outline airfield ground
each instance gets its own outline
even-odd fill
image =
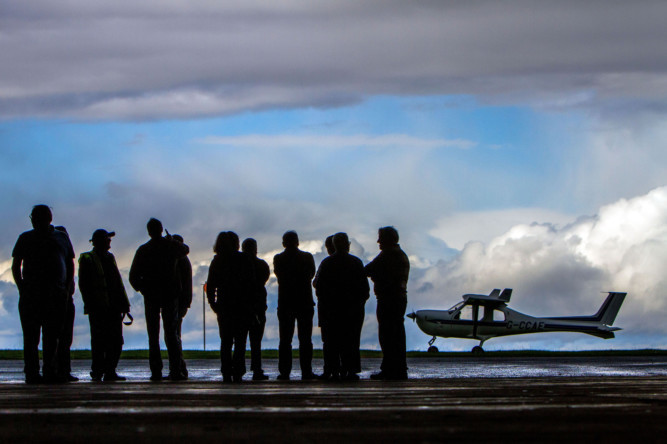
[[[217,381],[92,383],[82,382],[52,386],[29,386],[22,383],[0,383],[0,442],[68,442],[85,443],[180,442],[187,443],[252,441],[257,442],[496,442],[663,442],[667,431],[667,376],[642,377],[591,377],[483,378],[416,379],[402,382],[382,382],[367,380],[351,383],[285,381],[247,382],[231,385]]]

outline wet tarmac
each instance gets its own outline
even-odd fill
[[[469,442],[582,442],[663,442],[667,427],[667,360],[663,358],[566,358],[418,359],[410,361],[410,380],[397,382],[362,380],[357,382],[329,383],[314,381],[269,381],[222,384],[215,361],[190,361],[193,377],[190,381],[151,383],[146,381],[146,361],[123,361],[120,370],[130,380],[117,383],[95,383],[88,380],[62,385],[30,386],[11,378],[13,361],[0,361],[3,382],[0,386],[0,441],[5,442],[187,442],[323,442],[364,442],[377,441],[408,442],[443,442],[449,440]],[[364,376],[379,365],[379,360],[364,360]],[[87,361],[75,361],[75,373],[85,377]],[[268,360],[265,365],[270,374],[275,373],[275,362]]]
[[[535,357],[523,358],[486,356],[482,357],[471,357],[414,358],[408,359],[409,375],[411,379],[534,377],[607,376],[667,376],[667,356],[656,356],[636,357],[632,356],[598,357]],[[221,380],[219,361],[213,359],[187,360],[191,380],[198,381]],[[131,381],[146,381],[150,376],[147,360],[122,360],[117,371]],[[0,361],[0,384],[24,381],[22,360]],[[89,381],[90,360],[73,360],[72,364],[73,374],[83,381]],[[368,379],[370,374],[379,370],[380,359],[362,359],[361,379]],[[278,363],[276,359],[263,359],[265,372],[273,379],[278,375]],[[298,359],[293,362],[293,377],[300,378]],[[318,366],[322,363],[315,360],[314,371],[322,371]],[[249,373],[245,379],[251,379]]]

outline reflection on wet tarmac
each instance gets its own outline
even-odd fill
[[[494,357],[446,358],[414,358],[408,360],[410,379],[477,378],[567,377],[624,376],[667,376],[667,358],[662,356],[655,357],[543,357],[521,358]],[[218,361],[213,359],[188,361],[190,379],[196,381],[214,381],[221,380]],[[127,377],[129,381],[146,381],[150,376],[147,360],[122,360],[118,369],[119,373]],[[14,383],[23,381],[23,362],[14,360],[0,361],[0,383]],[[74,360],[72,364],[74,375],[80,378],[82,382],[90,382],[89,372],[90,360]],[[361,379],[368,379],[371,373],[378,371],[380,363],[379,359],[363,359]],[[276,359],[264,359],[265,372],[273,379],[278,375]],[[294,382],[300,382],[300,373],[296,371],[291,375]],[[312,393],[318,386],[309,383],[307,390]],[[294,362],[294,368],[298,368],[298,362]],[[297,391],[298,384],[292,384]],[[123,383],[112,383],[119,386]],[[245,378],[250,379],[249,373]]]
[[[197,381],[152,383],[147,380],[146,362],[138,361],[124,363],[123,368],[131,381],[118,383],[91,383],[89,379],[73,384],[34,386],[19,383],[0,385],[0,436],[4,442],[94,442],[98,444],[129,442],[165,443],[170,442],[270,442],[274,443],[323,442],[540,442],[655,442],[667,434],[666,360],[632,359],[448,359],[423,359],[410,362],[412,380],[394,382],[363,380],[358,382],[330,383],[315,381],[263,381],[255,383],[227,384],[201,376],[215,374],[216,361],[192,361]],[[543,377],[548,371],[560,374],[566,371],[596,374],[588,377]],[[8,373],[20,374],[21,363],[8,363],[2,369],[6,382]],[[541,376],[535,377],[518,377],[518,368]],[[76,371],[85,374],[87,362],[75,362]],[[364,361],[366,372],[374,370],[378,361]],[[599,377],[610,372],[624,373],[629,376]],[[479,377],[452,378],[473,371]],[[275,372],[275,362],[268,362],[267,369]],[[423,375],[442,375],[434,379]],[[636,376],[643,371],[651,376]]]

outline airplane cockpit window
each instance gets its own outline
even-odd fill
[[[470,321],[474,320],[473,317],[473,306],[471,305],[466,305],[461,309],[459,318],[458,319],[462,320],[466,320]]]
[[[448,311],[450,314],[460,309],[465,303],[466,302],[463,301],[459,302],[449,309]]]
[[[496,322],[504,322],[506,319],[506,315],[503,311],[499,310],[495,309],[497,310],[493,310],[493,321]]]
[[[482,320],[485,322],[505,322],[505,314],[502,310],[494,309],[487,305],[484,309],[484,314]]]

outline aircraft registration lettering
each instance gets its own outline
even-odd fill
[[[520,330],[536,330],[543,329],[546,323],[542,322],[522,321],[518,323],[517,328]],[[512,329],[515,325],[513,321],[507,321],[507,329]]]

